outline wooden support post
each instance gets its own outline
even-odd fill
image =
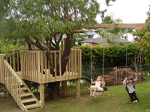
[[[76,79],[76,98],[80,98],[80,79]]]
[[[13,50],[13,67],[14,71],[16,71],[15,58],[15,50]]]
[[[45,102],[44,93],[44,83],[41,83],[40,86],[40,101],[43,106]]]
[[[62,95],[67,96],[67,81],[62,81]]]

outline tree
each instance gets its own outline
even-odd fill
[[[71,48],[71,44],[73,37],[74,32],[72,31],[75,29],[80,29],[83,24],[96,23],[95,18],[98,13],[100,13],[99,9],[99,5],[96,0],[57,0],[59,1],[51,0],[33,0],[29,1],[19,0],[15,0],[11,2],[11,3],[9,15],[9,18],[4,21],[4,25],[7,32],[11,32],[3,36],[5,39],[7,36],[7,39],[12,40],[16,40],[16,39],[23,43],[26,42],[28,46],[28,49],[32,49],[31,45],[33,45],[40,49],[40,50],[45,51],[48,59],[48,62],[51,63],[50,52],[52,50],[58,50],[60,49],[59,44],[61,41],[64,34],[66,35],[66,42],[63,55],[62,55],[61,59],[62,65],[61,67],[62,75],[64,74],[66,65],[68,61],[68,58],[67,58],[70,54]],[[60,92],[59,87],[60,82],[56,82],[54,83],[49,83],[49,87],[53,90],[50,94],[51,94],[52,98],[57,99],[55,98],[59,97]],[[54,77],[55,72],[53,66],[50,66],[51,72]],[[57,75],[60,72],[58,71]]]
[[[133,34],[140,37],[140,39],[138,41],[137,46],[139,46],[140,50],[144,52],[145,60],[146,64],[150,64],[150,11],[146,13],[148,14],[148,19],[147,19],[145,24],[146,24],[144,27],[136,28],[136,32]]]

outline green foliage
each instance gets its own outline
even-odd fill
[[[106,46],[105,48],[101,47],[89,48],[91,47],[85,46],[86,47],[81,46],[80,48],[82,51],[82,61],[83,67],[87,68],[87,70],[90,66],[91,60],[91,54],[92,56],[92,63],[95,69],[96,68],[102,68],[103,62],[103,49],[105,53],[104,56],[105,54],[105,67],[123,66],[127,65],[126,64],[126,45],[119,46],[115,46],[114,44],[114,46],[107,48]],[[138,47],[133,43],[131,43],[127,45],[128,55],[127,53],[128,59],[128,65],[133,65],[133,63],[132,63],[134,59],[135,53],[136,55],[139,51]],[[113,60],[113,62],[110,61]]]
[[[138,45],[141,51],[143,51],[145,55],[145,58],[146,64],[150,64],[150,18],[148,18],[146,22],[146,26],[144,27],[143,27],[136,29],[136,31],[134,35],[136,35],[140,37],[140,39],[138,43]],[[149,17],[150,16],[150,12],[148,12]]]
[[[13,1],[10,1],[9,9],[7,13],[5,11],[5,14],[9,15],[9,18],[3,20],[2,22],[3,30],[0,34],[1,39],[5,39],[6,43],[11,43],[15,44],[16,40],[20,42],[22,44],[35,45],[42,50],[53,49],[59,49],[60,38],[61,38],[63,34],[67,34],[67,38],[70,38],[71,30],[74,29],[80,29],[83,24],[92,24],[96,23],[96,22],[95,18],[98,13],[100,13],[99,9],[99,5],[97,1],[95,0],[89,1],[91,0],[80,1],[82,0],[71,0],[67,1],[61,0],[57,1],[47,0],[38,1],[40,0],[31,0],[27,1],[21,0],[17,0],[17,2]],[[61,35],[56,36],[53,32],[54,31],[59,31]],[[49,43],[53,43],[51,45],[47,44]],[[72,38],[68,40],[72,41]]]

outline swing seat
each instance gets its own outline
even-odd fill
[[[104,92],[104,90],[102,90],[96,89],[96,92]],[[90,88],[87,89],[90,90]]]
[[[100,95],[104,92],[104,88],[103,90],[96,89],[95,95]],[[90,88],[87,89],[90,90]]]

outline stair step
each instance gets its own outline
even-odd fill
[[[26,105],[25,108],[28,109],[40,107],[42,107],[38,104],[32,104],[30,105]]]
[[[33,94],[31,93],[23,93],[25,94],[21,94],[21,97],[31,96]]]
[[[31,98],[29,99],[25,99],[21,100],[21,103],[25,103],[37,101],[35,98]]]
[[[21,91],[28,90],[28,88],[24,87],[23,88],[22,86]]]

